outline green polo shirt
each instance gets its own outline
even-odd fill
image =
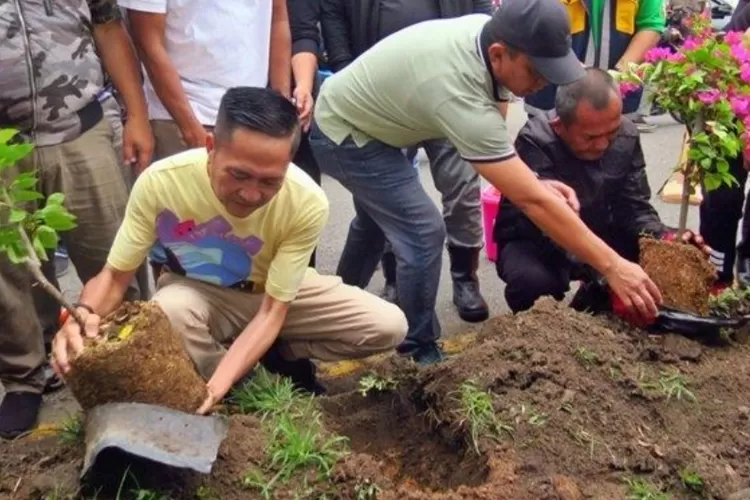
[[[508,99],[510,94],[495,81],[480,50],[479,33],[491,16],[478,14],[457,18],[424,22],[404,29],[382,40],[340,72],[327,79],[321,88],[314,114],[318,126],[334,143],[341,144],[349,135],[360,148],[374,139],[398,149],[431,139],[446,138],[454,145],[465,160],[479,162],[502,161],[515,155],[506,123],[499,110],[499,101]]]

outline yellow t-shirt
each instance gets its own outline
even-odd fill
[[[191,278],[227,287],[251,281],[253,291],[263,291],[277,300],[288,302],[294,299],[307,269],[310,256],[317,244],[329,212],[328,201],[322,189],[303,171],[291,163],[281,189],[270,202],[245,218],[237,218],[228,213],[213,192],[207,172],[207,153],[205,149],[193,149],[165,159],[150,166],[136,181],[129,200],[124,220],[117,234],[108,258],[108,264],[117,270],[132,271],[142,264],[152,247],[164,253],[170,269]]]

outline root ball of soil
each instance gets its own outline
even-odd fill
[[[640,243],[640,264],[661,291],[664,305],[676,309],[705,316],[709,315],[709,306],[710,290],[716,279],[716,272],[703,253],[695,246],[678,242],[671,242],[656,240],[652,238],[641,238]]]
[[[101,404],[116,402],[134,402],[158,405],[190,413],[195,412],[206,397],[205,383],[195,370],[178,333],[174,331],[167,317],[157,304],[148,302],[125,303],[102,321],[102,338],[88,343],[82,354],[71,363],[72,368],[66,379],[72,393],[83,409],[87,410]]]

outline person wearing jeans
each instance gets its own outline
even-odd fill
[[[588,229],[570,208],[578,203],[571,188],[557,181],[540,181],[515,152],[506,126],[507,102],[511,94],[525,96],[544,87],[548,82],[561,85],[582,79],[586,72],[571,49],[570,28],[564,7],[555,0],[505,0],[492,16],[480,14],[422,22],[388,36],[323,84],[316,106],[310,141],[321,169],[341,183],[353,196],[356,213],[342,259],[356,255],[360,265],[351,275],[365,283],[372,276],[386,239],[392,244],[397,261],[398,301],[409,322],[409,334],[398,350],[423,365],[441,361],[440,327],[435,310],[446,230],[441,214],[424,189],[417,173],[401,149],[427,140],[440,138],[450,140],[464,160],[514,203],[566,250],[603,273],[626,306],[647,317],[655,316],[661,297],[657,288],[640,267],[625,260]],[[351,238],[356,234],[369,234],[369,239]]]
[[[478,175],[448,140],[443,138],[423,141],[410,147],[415,152],[420,146],[427,154],[435,186],[442,196],[442,206],[447,235],[447,244],[453,284],[453,301],[460,317],[466,321],[484,321],[489,315],[487,303],[481,294],[477,273],[483,237],[480,197],[481,183]],[[335,71],[341,71],[379,41],[407,27],[427,20],[456,18],[474,13],[490,14],[493,9],[489,0],[419,0],[382,2],[378,0],[322,0],[322,12],[321,23],[332,65]],[[386,283],[381,296],[391,302],[398,303],[396,273],[397,260],[390,243],[387,241],[381,262]],[[359,256],[347,252],[347,259],[340,260],[337,272],[348,284],[366,287],[371,277],[366,272],[364,281],[359,279]],[[368,227],[353,223],[349,237],[353,239],[360,238],[366,241],[373,238],[369,235],[356,233]]]

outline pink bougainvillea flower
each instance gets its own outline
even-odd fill
[[[671,49],[664,47],[656,47],[649,50],[645,55],[645,61],[651,63],[657,62],[661,60],[667,59],[671,54]]]
[[[740,68],[740,77],[744,82],[749,83],[750,83],[750,63],[744,63]]]
[[[739,31],[730,31],[725,34],[724,39],[725,42],[730,45],[736,45],[742,43],[743,37],[743,32]]]
[[[682,52],[675,52],[670,54],[667,58],[668,61],[677,63],[685,61],[686,57],[684,53]]]
[[[733,57],[740,63],[750,62],[750,53],[745,49],[743,45],[739,44],[740,45],[732,45],[730,48],[730,52]]]
[[[683,42],[682,49],[686,51],[690,51],[694,50],[698,48],[702,45],[702,41],[696,38],[697,37],[690,36]]]
[[[734,113],[739,117],[744,119],[746,116],[750,115],[750,96],[738,96],[729,99]]]
[[[640,87],[640,85],[630,82],[619,82],[619,88],[620,92],[623,97],[633,92],[637,91]]]
[[[721,100],[721,92],[715,89],[709,90],[704,90],[696,94],[697,99],[704,104],[715,104]]]

